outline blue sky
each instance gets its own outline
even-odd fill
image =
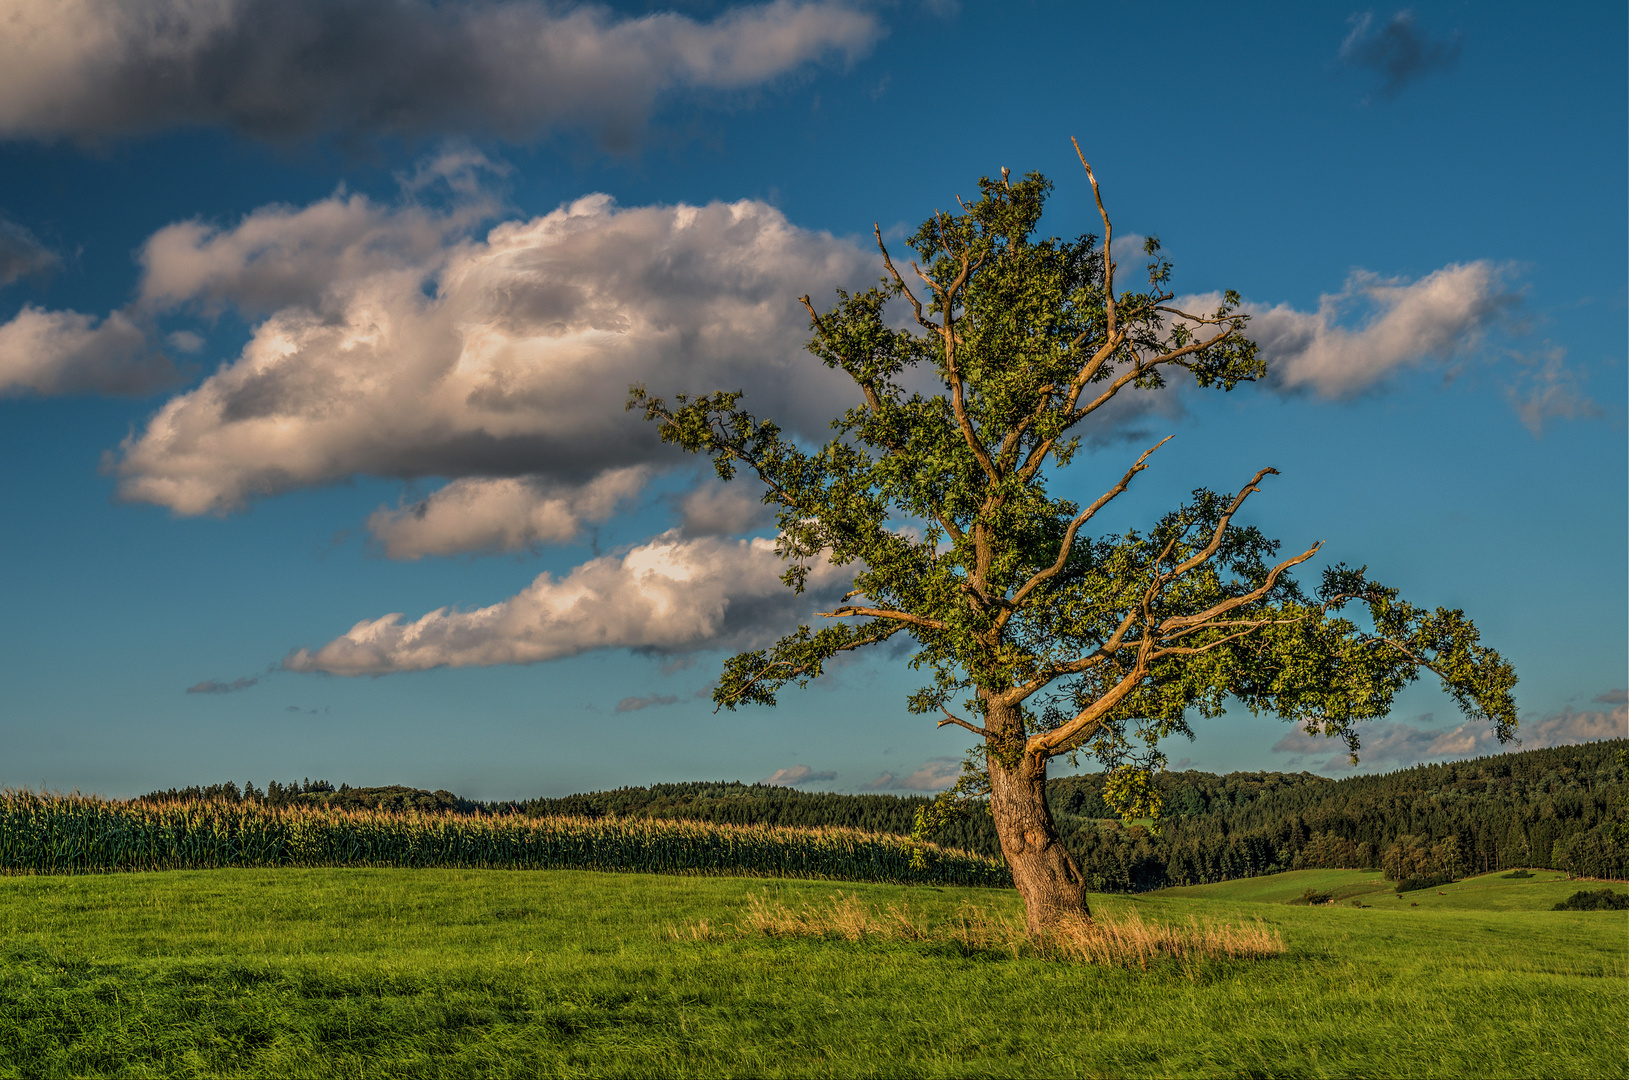
[[[930,790],[948,778],[965,740],[904,711],[912,673],[883,657],[851,663],[775,708],[716,714],[704,696],[728,648],[784,630],[809,614],[773,589],[752,504],[659,448],[619,408],[632,377],[661,392],[742,386],[759,409],[814,437],[847,399],[809,356],[797,296],[872,279],[871,224],[894,238],[1001,168],[1045,171],[1058,185],[1044,228],[1062,236],[1099,228],[1070,135],[1093,161],[1118,232],[1161,237],[1183,296],[1236,288],[1251,308],[1274,378],[1227,395],[1186,391],[1139,402],[1058,483],[1093,494],[1159,436],[1176,435],[1104,528],[1144,524],[1198,485],[1231,490],[1265,464],[1283,472],[1249,506],[1250,520],[1298,551],[1314,540],[1422,604],[1463,607],[1516,666],[1527,746],[1629,734],[1626,717],[1626,31],[1623,5],[1440,4],[1398,8],[1182,5],[859,3],[557,5],[3,0],[13,33],[0,46],[0,577],[0,783],[125,795],[185,783],[317,777],[512,798],[681,779],[786,777],[831,790]],[[1167,753],[1208,769],[1340,769],[1340,756],[1275,720],[1233,712]],[[1493,744],[1423,681],[1368,736],[1365,769],[1486,752]],[[653,598],[651,568],[689,582]]]

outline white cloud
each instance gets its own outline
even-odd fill
[[[381,507],[368,519],[367,526],[390,559],[417,559],[425,555],[450,555],[465,552],[501,552],[573,540],[587,523],[605,522],[625,500],[639,493],[652,472],[644,465],[608,470],[580,487],[551,488],[525,478],[458,479],[412,505],[391,509]]]
[[[357,623],[349,632],[314,651],[299,649],[283,662],[288,670],[349,675],[374,675],[431,668],[542,662],[600,649],[631,648],[663,653],[756,646],[791,628],[798,620],[845,590],[850,579],[842,569],[821,562],[810,575],[810,591],[796,596],[778,580],[785,567],[770,540],[681,539],[675,529],[621,555],[596,558],[557,578],[546,571],[516,597],[471,612],[441,608],[405,624],[400,612]]]
[[[879,775],[876,780],[865,786],[863,790],[892,790],[939,791],[953,786],[962,774],[962,762],[955,758],[933,758],[907,776],[900,777],[889,771]]]
[[[487,132],[513,139],[528,139],[553,129],[587,129],[609,145],[626,145],[641,131],[662,98],[687,90],[728,90],[758,86],[835,53],[854,61],[884,34],[874,15],[841,2],[787,0],[730,8],[706,23],[671,12],[624,18],[599,5],[565,6],[532,0],[505,3],[411,0],[0,0],[0,136],[97,138],[179,126],[223,126],[258,137],[285,139],[320,133],[425,135]]]
[[[28,391],[46,395],[94,392],[100,393],[141,395],[177,381],[177,373],[169,360],[149,347],[144,331],[124,312],[115,312],[101,320],[74,311],[49,311],[27,304],[12,320],[0,325],[0,395]]]
[[[865,281],[875,273],[874,256],[852,242],[797,228],[764,202],[618,208],[608,196],[590,195],[536,219],[504,221],[479,240],[464,239],[472,208],[440,216],[412,202],[395,208],[340,194],[305,208],[267,207],[227,231],[188,222],[159,231],[144,248],[140,303],[154,310],[192,305],[268,312],[239,358],[166,405],[120,448],[120,495],[190,514],[238,510],[251,498],[363,474],[479,480],[527,477],[527,485],[453,487],[440,500],[444,507],[508,500],[527,516],[507,526],[443,527],[434,495],[417,526],[390,511],[374,520],[384,542],[407,555],[451,551],[463,534],[474,547],[508,546],[560,534],[564,519],[539,507],[564,497],[567,512],[592,495],[562,495],[612,471],[679,460],[657,442],[654,426],[622,408],[629,383],[646,382],[656,393],[746,388],[749,406],[797,432],[823,434],[829,418],[851,403],[852,388],[802,352],[808,319],[795,297]]]
[[[1401,722],[1375,721],[1360,725],[1361,740],[1360,761],[1361,765],[1399,768],[1427,761],[1466,758],[1629,737],[1629,706],[1622,705],[1603,711],[1578,711],[1568,708],[1535,721],[1522,721],[1517,732],[1520,744],[1500,744],[1487,722],[1465,722],[1449,729],[1428,729]],[[1274,743],[1274,752],[1302,755],[1320,755],[1344,744],[1311,734],[1297,727]],[[1352,767],[1343,749],[1319,766],[1324,771],[1341,771]]]
[[[831,771],[816,771],[806,765],[799,764],[788,768],[777,769],[774,773],[757,782],[764,785],[796,786],[808,783],[823,782],[834,780],[838,773]]]
[[[1317,312],[1305,312],[1286,306],[1243,305],[1251,317],[1246,333],[1257,342],[1268,365],[1268,380],[1285,390],[1310,390],[1328,398],[1346,397],[1373,387],[1400,370],[1432,361],[1448,363],[1473,348],[1517,298],[1504,288],[1503,269],[1489,261],[1447,265],[1414,282],[1355,270],[1339,293],[1321,295]],[[1219,293],[1182,298],[1178,305],[1189,311],[1213,310],[1221,301]],[[1355,314],[1359,325],[1346,325]]]

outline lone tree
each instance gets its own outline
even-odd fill
[[[1359,749],[1359,721],[1384,716],[1399,689],[1430,669],[1467,714],[1491,721],[1501,742],[1514,735],[1514,672],[1458,610],[1425,611],[1345,565],[1330,566],[1310,596],[1288,572],[1317,553],[1322,543],[1277,562],[1278,543],[1233,517],[1274,468],[1262,468],[1231,497],[1201,489],[1145,532],[1093,537],[1085,527],[1146,468],[1155,445],[1086,507],[1048,494],[1048,482],[1073,462],[1095,416],[1126,387],[1157,388],[1176,377],[1227,390],[1266,372],[1234,292],[1209,313],[1172,307],[1171,268],[1150,239],[1147,288],[1117,293],[1110,221],[1090,165],[1086,166],[1104,231],[1068,242],[1036,237],[1051,183],[1039,174],[979,180],[979,201],[928,219],[908,242],[920,258],[903,275],[876,233],[887,273],[878,287],[850,296],[822,315],[807,296],[814,356],[851,376],[863,400],[832,423],[836,435],[816,452],[801,451],[774,423],[741,409],[741,391],[664,400],[635,385],[628,405],[660,423],[661,439],[710,458],[724,481],[745,467],[766,486],[765,502],[777,506],[786,585],[800,592],[816,559],[853,567],[852,589],[818,631],[804,626],[771,647],[731,657],[712,698],[719,706],[774,705],[777,688],[817,677],[832,657],[906,635],[915,643],[911,666],[932,672],[931,684],[910,695],[909,709],[978,736],[961,782],[934,805],[940,817],[985,794],[1032,933],[1089,913],[1085,881],[1062,842],[1045,798],[1048,763],[1058,755],[1094,754],[1107,768],[1106,796],[1126,816],[1157,814],[1161,739],[1190,732],[1188,715],[1217,716],[1229,694],[1253,711],[1269,711]],[[888,301],[904,299],[915,327],[895,330],[883,314]],[[922,386],[929,368],[941,386],[931,396],[905,388],[907,371]]]

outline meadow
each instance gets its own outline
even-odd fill
[[[914,940],[887,934],[770,937],[751,929],[754,906],[829,907],[836,895],[879,912],[906,907],[920,924],[952,921],[971,907],[1015,918],[1019,899],[1011,890],[580,871],[287,868],[0,877],[0,1069],[5,1075],[646,1076],[1623,1076],[1626,1072],[1621,1020],[1629,1009],[1629,926],[1622,913],[1547,911],[1584,884],[1545,871],[1523,880],[1490,875],[1395,899],[1376,872],[1316,870],[1146,894],[1093,896],[1100,913],[1161,923],[1213,920],[1267,925],[1287,945],[1282,955],[1262,960],[1159,960],[1145,968],[1064,962],[940,937]],[[1327,907],[1288,905],[1309,887],[1346,895]]]

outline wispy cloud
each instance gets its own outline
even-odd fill
[[[887,790],[938,791],[948,788],[956,783],[962,772],[962,762],[955,758],[933,758],[914,771],[902,777],[890,772],[884,772],[869,784],[865,785],[864,790]]]
[[[1537,749],[1610,739],[1629,737],[1629,705],[1619,703],[1616,708],[1597,711],[1580,711],[1567,708],[1537,720],[1523,721],[1517,732],[1521,744],[1499,744],[1489,724],[1468,722],[1449,728],[1426,728],[1403,722],[1375,721],[1361,724],[1360,764],[1366,767],[1399,768],[1423,762],[1468,758],[1526,749]],[[1323,756],[1340,743],[1296,728],[1273,744],[1274,752],[1293,755],[1292,765],[1302,758]],[[1342,771],[1353,768],[1343,750],[1314,765],[1324,771]],[[1430,722],[1430,713],[1419,719]]]
[[[0,136],[90,139],[181,127],[219,127],[278,141],[333,132],[345,136],[493,134],[518,141],[562,129],[586,130],[613,150],[634,144],[663,100],[684,93],[760,87],[822,58],[858,59],[886,33],[875,15],[859,6],[828,0],[787,0],[728,7],[708,22],[669,12],[629,17],[595,4],[567,5],[531,0],[499,4],[464,0],[235,0],[202,4],[192,0],[9,0],[6,33],[0,36]]]
[[[764,785],[797,786],[808,783],[832,781],[839,775],[833,771],[816,771],[807,765],[799,764],[791,767],[779,769],[775,773],[757,782]]]
[[[621,699],[613,710],[617,713],[624,713],[638,711],[650,707],[676,704],[680,699],[675,695],[663,695],[653,694],[647,697],[640,697],[632,696]]]
[[[28,229],[0,217],[0,286],[8,285],[26,276],[45,273],[58,267],[61,261],[58,255],[37,240]]]
[[[1452,70],[1460,55],[1464,39],[1459,31],[1435,38],[1417,25],[1412,11],[1402,10],[1383,23],[1377,21],[1371,11],[1349,17],[1350,31],[1339,49],[1339,61],[1343,66],[1367,69],[1378,74],[1382,80],[1377,92],[1383,97],[1393,98],[1408,85],[1427,74]]]
[[[1593,698],[1593,702],[1602,704],[1615,705],[1623,705],[1629,702],[1629,690],[1622,688],[1617,688],[1605,692]]]
[[[1517,366],[1515,382],[1506,388],[1506,396],[1524,425],[1537,437],[1542,436],[1546,423],[1556,419],[1600,418],[1606,411],[1582,392],[1583,373],[1566,363],[1566,350],[1561,346],[1550,344],[1532,354],[1513,353]]]

